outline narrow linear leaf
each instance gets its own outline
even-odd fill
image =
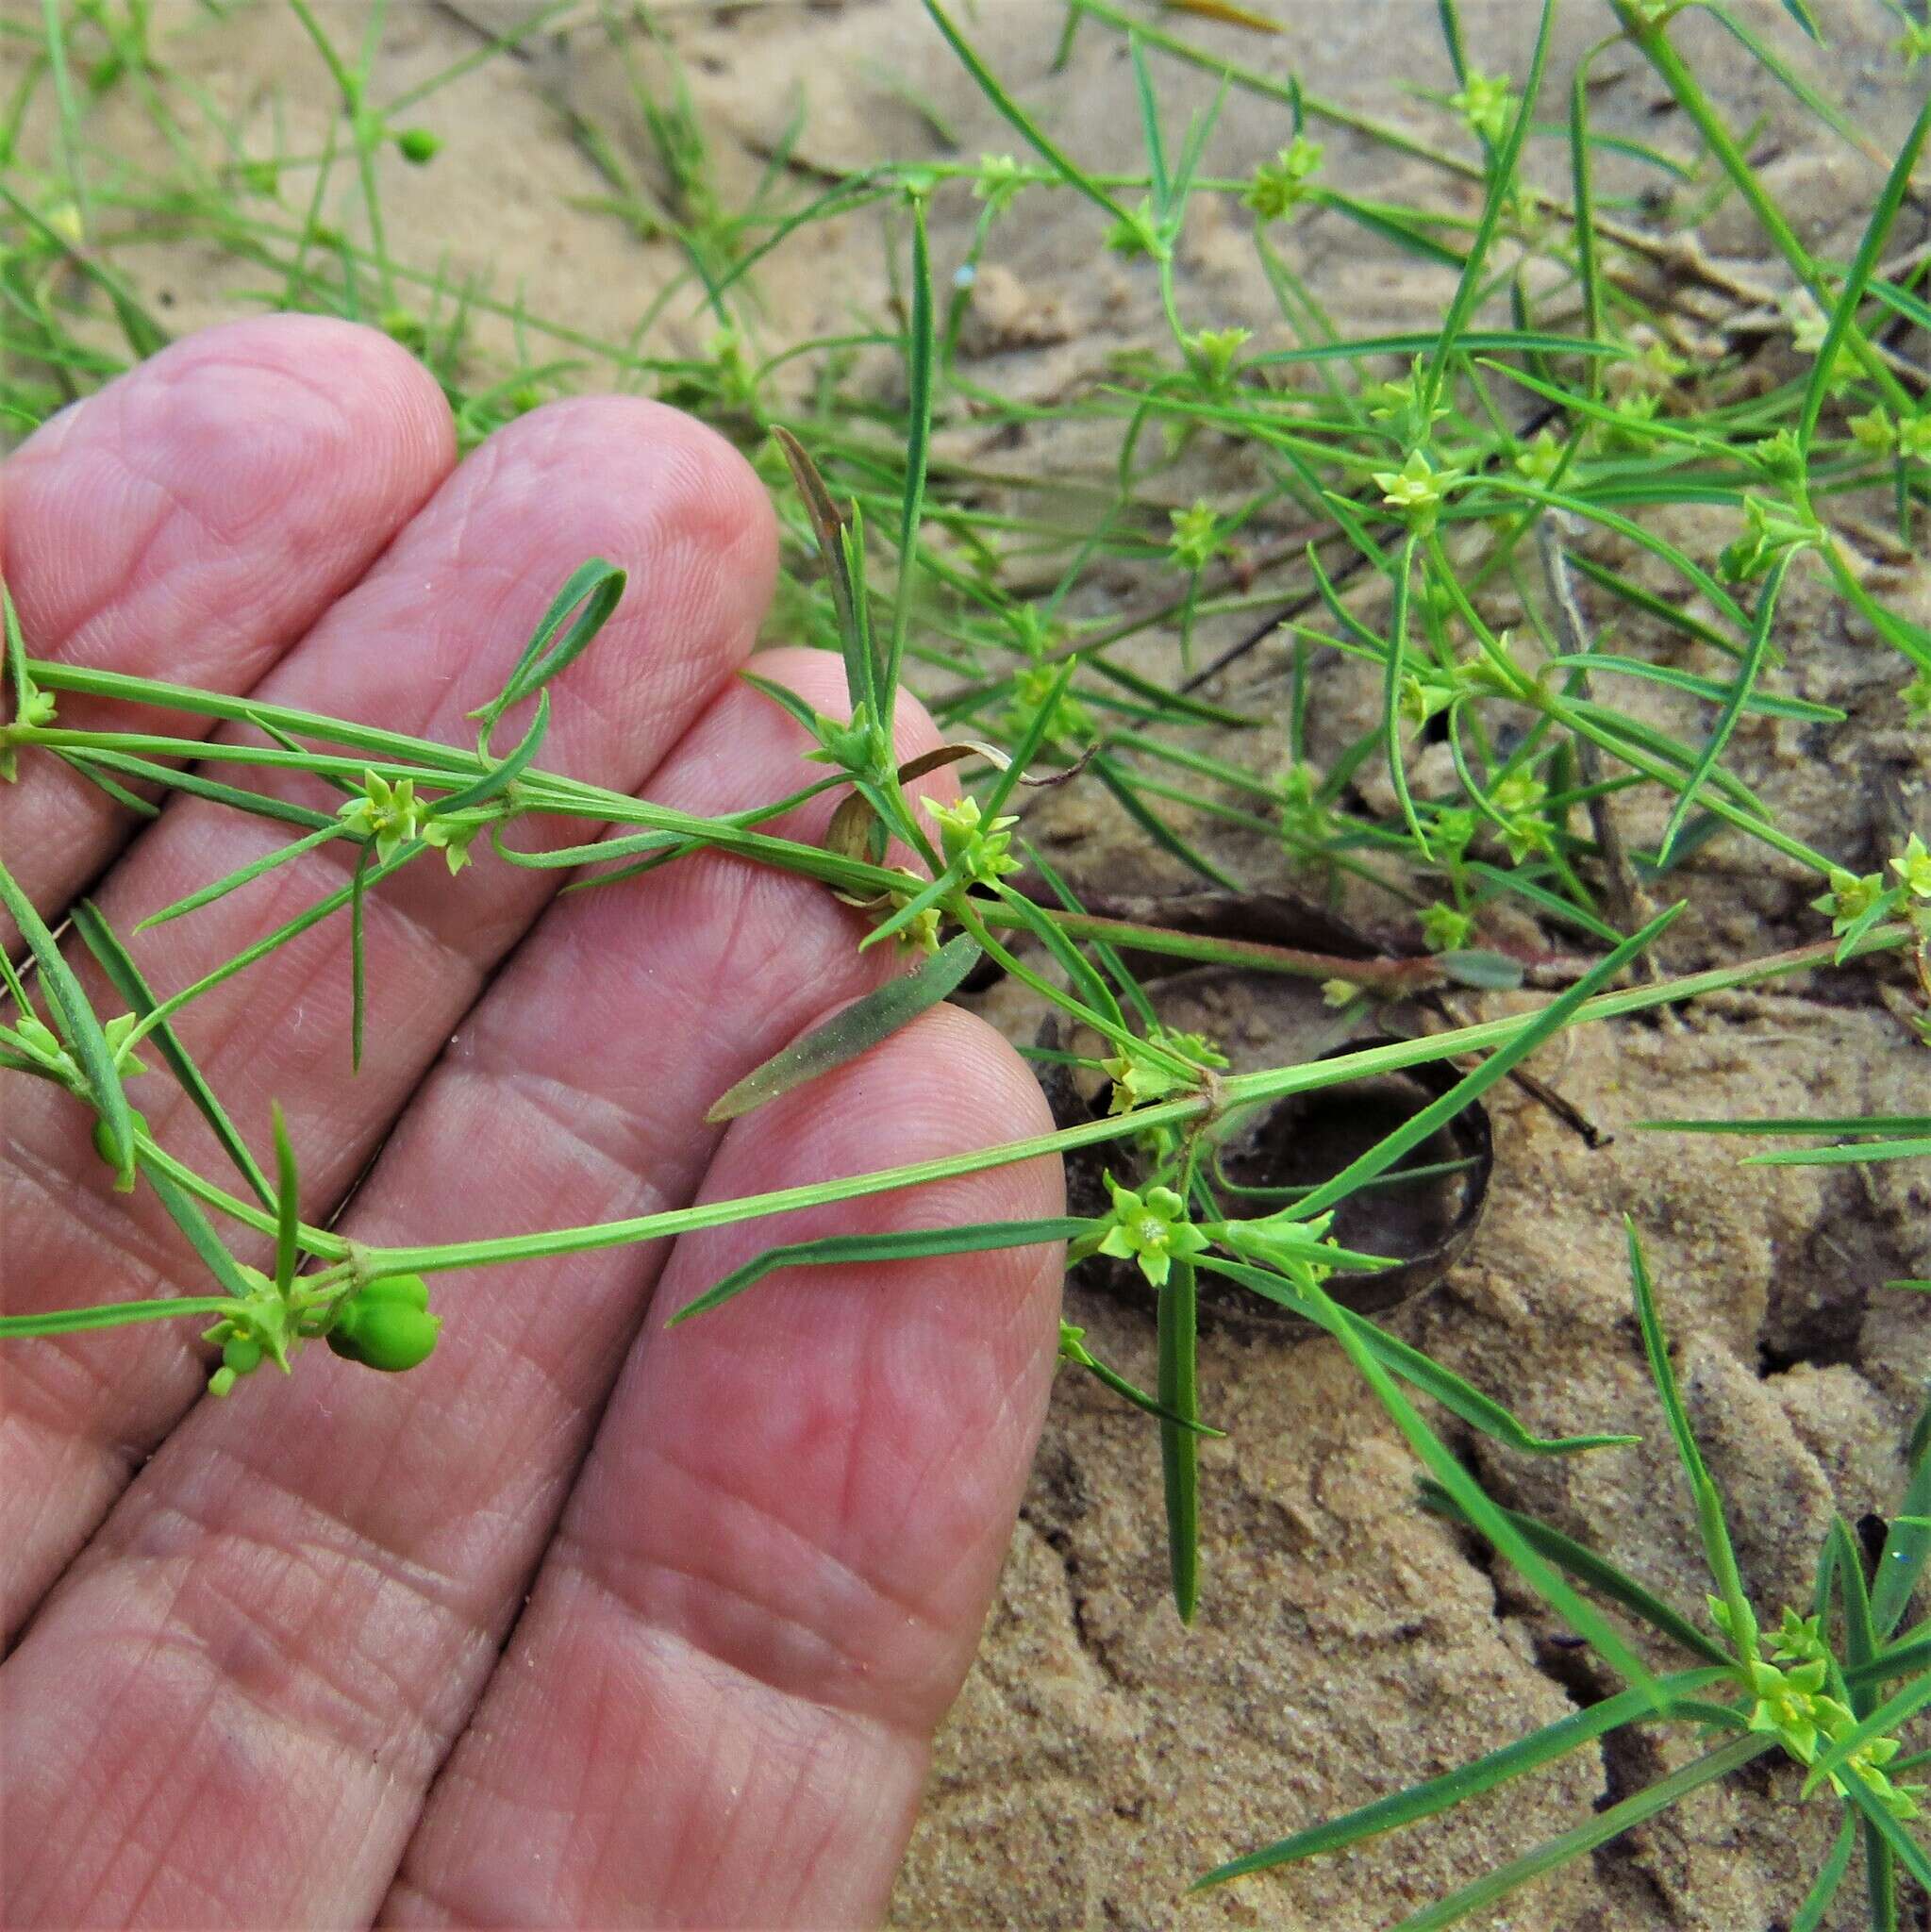
[[[0,907],[11,917],[33,956],[59,1031],[87,1082],[94,1104],[105,1124],[117,1188],[125,1192],[135,1186],[135,1141],[131,1111],[102,1025],[44,922],[5,865],[0,860]]]
[[[774,1247],[722,1279],[710,1289],[674,1312],[665,1325],[674,1326],[717,1307],[777,1271],[793,1266],[822,1266],[914,1258],[948,1254],[978,1253],[1073,1239],[1090,1231],[1093,1223],[1079,1217],[1057,1217],[1030,1221],[981,1224],[870,1235],[840,1235]]]
[[[345,827],[336,821],[299,839],[279,846],[140,921],[135,928],[137,935],[192,912],[217,901],[345,833]]]
[[[743,1114],[861,1056],[949,995],[958,986],[979,958],[980,948],[970,937],[956,937],[912,974],[897,977],[874,990],[771,1058],[724,1094],[706,1114],[707,1121],[715,1124]]]
[[[278,1291],[285,1296],[292,1283],[300,1259],[299,1184],[296,1158],[287,1131],[284,1114],[278,1102],[272,1102],[271,1110],[277,1168],[276,1203],[276,1237],[274,1278]]]
[[[1191,1623],[1197,1609],[1199,1591],[1198,1436],[1189,1428],[1163,1420],[1159,1429],[1168,1537],[1171,1583],[1176,1608],[1183,1624]],[[1197,1365],[1197,1289],[1193,1267],[1186,1260],[1175,1260],[1157,1302],[1158,1389],[1159,1406],[1187,1422],[1198,1421],[1199,1409]]]
[[[924,0],[928,14],[991,106],[1070,187],[1087,197],[1117,223],[1131,224],[1127,211],[1102,188],[1080,170],[1057,147],[1010,96],[975,50],[960,33],[938,0]]]
[[[1540,1010],[1531,1023],[1440,1097],[1369,1149],[1312,1192],[1300,1205],[1308,1217],[1333,1206],[1431,1136],[1563,1026],[1577,1009],[1652,943],[1681,912],[1681,905],[1669,908],[1621,944],[1571,988]]]
[[[1847,1814],[1829,1855],[1790,1925],[1790,1932],[1817,1932],[1846,1874],[1857,1838],[1857,1822]]]
[[[1774,1739],[1752,1735],[1731,1740],[1531,1853],[1490,1874],[1440,1902],[1401,1922],[1395,1932],[1434,1932],[1490,1907],[1523,1886],[1587,1854],[1682,1800],[1691,1792],[1724,1776],[1773,1747]]]
[[[510,754],[469,786],[448,794],[430,807],[427,816],[434,818],[467,809],[493,799],[508,790],[534,759],[544,740],[551,719],[551,695],[546,690],[540,693],[537,709],[530,727]]]
[[[1544,1522],[1518,1511],[1504,1510],[1506,1517],[1530,1545],[1578,1581],[1603,1594],[1710,1664],[1729,1667],[1729,1658],[1723,1647],[1669,1604],[1607,1559]],[[1465,1523],[1469,1520],[1450,1494],[1432,1479],[1423,1478],[1421,1486],[1425,1506]]]
[[[1441,1364],[1351,1310],[1341,1311],[1349,1326],[1379,1362],[1481,1433],[1517,1452],[1544,1456],[1564,1456],[1590,1450],[1632,1445],[1640,1438],[1617,1433],[1544,1439],[1532,1433],[1510,1410]],[[1306,1299],[1287,1278],[1215,1256],[1197,1257],[1196,1265],[1232,1279],[1281,1306],[1307,1314]],[[1340,1255],[1342,1265],[1352,1266],[1356,1257]],[[1330,1262],[1337,1257],[1331,1249],[1324,1256]]]
[[[153,1300],[104,1304],[96,1306],[0,1317],[0,1338],[36,1336],[100,1329],[125,1324],[222,1312],[229,1305],[226,1297],[168,1297]]]
[[[1840,347],[1852,327],[1888,237],[1909,188],[1916,163],[1931,127],[1931,101],[1921,109],[1899,152],[1876,203],[1830,317],[1825,335],[1813,362],[1796,436],[1799,448],[1807,453],[1826,397]]]
[[[591,558],[571,574],[531,635],[500,694],[472,715],[483,720],[486,730],[507,710],[557,675],[588,647],[617,608],[625,588],[626,573],[602,558]],[[573,610],[578,612],[574,621],[558,640],[558,636]]]
[[[1656,1715],[1652,1699],[1640,1690],[1629,1689],[1467,1764],[1217,1867],[1195,1881],[1190,1890],[1200,1890],[1247,1874],[1347,1848],[1365,1840],[1439,1813],[1561,1757],[1629,1724]],[[1663,1677],[1657,1686],[1667,1698],[1689,1695],[1723,1682],[1729,1671],[1706,1668]]]
[[[1671,812],[1656,857],[1658,868],[1667,864],[1673,845],[1699,793],[1727,744],[1751,693],[1770,645],[1772,628],[1782,588],[1796,553],[1787,550],[1776,561],[1761,593],[1751,634],[1726,702]]]
[[[275,1207],[275,1192],[241,1135],[171,1024],[162,1022],[147,1036],[263,1207]],[[144,1020],[156,1008],[156,998],[128,953],[92,901],[81,900],[71,913],[77,933],[133,1012]]]
[[[365,907],[369,867],[373,846],[365,843],[358,858],[349,889],[351,956],[352,1019],[351,1073],[359,1072],[363,1055],[366,1010]]]
[[[918,568],[918,541],[926,484],[933,401],[934,326],[931,269],[924,197],[912,197],[913,251],[911,298],[907,349],[907,430],[906,449],[906,477],[901,518],[897,581],[890,642],[876,716],[889,722],[900,680]]]

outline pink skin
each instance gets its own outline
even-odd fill
[[[777,1275],[733,1307],[668,1333],[660,1318],[773,1239],[1059,1212],[1059,1174],[1038,1162],[680,1241],[436,1279],[444,1341],[423,1370],[387,1378],[308,1350],[291,1382],[264,1373],[215,1404],[191,1324],[5,1346],[0,1370],[0,1582],[16,1644],[0,1671],[0,1905],[8,1924],[855,1924],[879,1916],[911,1822],[930,1740],[974,1648],[1043,1412],[1056,1344],[1057,1253],[1043,1249]],[[0,472],[0,554],[36,651],[238,690],[458,740],[562,575],[593,552],[631,571],[624,612],[558,688],[545,764],[704,812],[741,808],[815,777],[798,727],[730,675],[750,649],[774,575],[771,508],[740,458],[674,411],[618,398],[555,406],[515,425],[458,470],[434,387],[383,339],[341,325],[276,318],[185,341],[40,434]],[[258,1147],[271,1095],[287,1108],[311,1217],[329,1211],[379,1147],[343,1226],[363,1241],[416,1242],[517,1232],[743,1194],[992,1143],[1047,1124],[1025,1067],[981,1022],[942,1007],[850,1067],[721,1131],[702,1122],[719,1091],[890,969],[820,887],[716,857],[550,905],[555,879],[483,859],[454,885],[424,867],[386,891],[370,924],[370,1058],[348,1078],[346,931],[335,921],[188,1010],[182,1030]],[[0,1136],[0,1290],[8,1309],[200,1289],[177,1239],[109,1191],[76,1106],[9,1077]],[[38,758],[0,797],[0,847],[50,915],[113,859],[130,830]],[[185,799],[135,839],[94,894],[119,928],[269,844],[267,829]],[[135,946],[168,991],[341,878],[325,853]],[[134,1090],[163,1142],[219,1171],[199,1124],[157,1074]],[[839,666],[821,653],[774,651],[758,666],[834,710]],[[897,722],[904,753],[936,741],[909,702]],[[818,837],[830,808],[819,800],[781,828]]]

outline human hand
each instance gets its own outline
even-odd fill
[[[0,1897],[8,1924],[860,1924],[880,1915],[915,1812],[931,1736],[968,1667],[1010,1531],[1056,1359],[1057,1256],[1042,1248],[791,1273],[671,1333],[663,1314],[777,1240],[1058,1213],[1057,1170],[1035,1162],[710,1233],[437,1280],[441,1346],[408,1375],[378,1375],[309,1348],[291,1380],[258,1373],[216,1403],[191,1322],[9,1342],[0,1372],[0,1582],[10,1654],[0,1670]],[[543,765],[709,814],[795,790],[805,733],[737,679],[774,581],[774,520],[757,478],[724,442],[669,408],[620,397],[553,404],[506,427],[458,467],[436,384],[384,337],[332,321],[289,317],[238,324],[181,341],[46,426],[0,470],[0,559],[35,654],[241,692],[458,742],[565,575],[591,553],[629,569],[629,592],[595,646],[558,680]],[[939,1007],[858,1060],[719,1131],[703,1121],[718,1093],[886,970],[823,887],[708,853],[610,889],[552,902],[558,873],[416,865],[369,899],[367,1058],[350,1077],[347,931],[330,920],[184,1010],[179,1029],[252,1141],[278,1099],[303,1160],[304,1214],[375,1243],[447,1241],[643,1213],[964,1151],[1050,1125],[1024,1063],[976,1018]],[[148,1193],[115,1195],[80,1106],[56,1087],[12,1078],[0,1120],[0,1303],[9,1311],[207,1290],[205,1274]],[[39,755],[0,793],[0,853],[50,919],[90,885],[117,930],[278,842],[266,823],[180,795],[141,835],[75,773]],[[325,848],[136,945],[160,990],[182,986],[345,877]],[[135,1089],[158,1141],[191,1158],[214,1145],[165,1073]],[[757,667],[836,712],[843,680],[829,654],[780,649]],[[909,702],[897,724],[903,755],[938,741]],[[61,724],[114,718],[113,707],[63,696]],[[819,838],[827,800],[777,826]]]

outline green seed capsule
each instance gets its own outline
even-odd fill
[[[351,1298],[354,1303],[368,1307],[390,1304],[426,1311],[429,1301],[429,1290],[421,1274],[394,1274],[376,1278],[369,1282]]]
[[[237,1335],[229,1338],[223,1346],[223,1364],[239,1375],[250,1373],[258,1367],[263,1358],[263,1351],[259,1343],[249,1338]]]
[[[118,1166],[108,1136],[106,1118],[97,1118],[92,1130],[92,1141],[96,1152],[103,1162],[110,1166]],[[149,1133],[149,1125],[143,1114],[137,1109],[129,1108],[130,1118],[134,1129],[141,1133]]]
[[[433,1352],[442,1322],[427,1312],[428,1290],[418,1274],[378,1277],[344,1301],[326,1338],[330,1350],[341,1357],[384,1372],[401,1372],[417,1366]]]

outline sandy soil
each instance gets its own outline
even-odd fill
[[[1379,1926],[1694,1755],[1692,1739],[1586,1751],[1512,1792],[1352,1855],[1182,1903],[1184,1883],[1212,1862],[1443,1769],[1602,1694],[1599,1674],[1472,1541],[1415,1507],[1415,1466],[1367,1391],[1329,1346],[1221,1328],[1202,1345],[1207,1407],[1232,1438],[1207,1450],[1205,1607],[1186,1633],[1167,1603],[1157,1441],[1144,1421],[1082,1379],[1062,1386],[979,1661],[947,1728],[893,1909],[899,1927]],[[1739,1170],[1725,1143],[1631,1131],[1649,1115],[1931,1109],[1931,1063],[1890,1014],[1881,968],[1591,1031],[1552,1048],[1539,1070],[1614,1137],[1596,1152],[1520,1095],[1496,1104],[1496,1181],[1485,1226],[1442,1287],[1393,1324],[1550,1433],[1638,1428],[1642,1447],[1555,1463],[1467,1447],[1496,1497],[1549,1516],[1691,1610],[1701,1602],[1692,1522],[1655,1407],[1628,1304],[1620,1216],[1643,1229],[1690,1406],[1764,1607],[1802,1597],[1833,1508],[1852,1521],[1892,1507],[1924,1363],[1923,1307],[1873,1285],[1931,1269],[1922,1168],[1823,1174]],[[615,65],[587,37],[480,69],[422,111],[449,145],[430,171],[392,170],[388,223],[398,256],[474,274],[593,335],[624,337],[674,258],[572,199],[600,192],[558,104],[597,119],[647,172]],[[800,166],[828,172],[936,149],[933,125],[891,88],[912,82],[973,154],[1011,147],[908,0],[679,10],[671,17],[728,192],[755,179],[804,92]],[[1767,1928],[1783,1924],[1827,1849],[1835,1820],[1781,1770],[1729,1782],[1581,1863],[1488,1923],[1523,1928]],[[1783,690],[1847,707],[1853,724],[1824,739],[1764,719],[1740,732],[1737,765],[1794,831],[1870,869],[1923,811],[1924,738],[1897,728],[1896,674],[1820,590],[1789,599]],[[1095,218],[1068,196],[1000,229],[970,335],[975,378],[1024,395],[1061,395],[1152,328],[1152,281],[1097,248]],[[1276,42],[1193,26],[1194,37],[1351,107],[1446,135],[1445,116],[1403,89],[1445,83],[1433,9],[1412,0],[1274,0],[1291,30]],[[1880,176],[1779,93],[1711,24],[1681,25],[1735,126],[1759,122],[1756,151],[1813,245],[1846,258]],[[1100,169],[1139,160],[1129,75],[1119,39],[1089,25],[1059,77],[1045,71],[1061,15],[1039,0],[986,0],[976,30],[1022,97]],[[1817,937],[1801,883],[1759,849],[1720,839],[1683,875],[1691,902],[1666,956],[1678,968]],[[1324,217],[1297,226],[1286,245],[1346,332],[1426,325],[1450,284]],[[267,9],[183,41],[179,58],[244,118],[280,88],[293,145],[321,131],[325,98],[290,25]],[[878,227],[870,216],[838,223],[771,261],[761,280],[774,335],[835,333],[885,280]],[[1119,891],[1177,884],[1105,800],[1076,787],[1036,809],[1071,876]],[[1878,8],[1851,9],[1828,62],[1806,64],[1885,147],[1913,111]],[[1189,315],[1223,325],[1271,312],[1242,228],[1232,213],[1202,216],[1184,264]],[[246,273],[160,245],[136,266],[180,328],[233,310]],[[1075,1287],[1070,1311],[1104,1357],[1141,1382],[1154,1375],[1153,1332],[1142,1308]],[[1598,64],[1603,125],[1686,142],[1648,74],[1620,53]],[[384,69],[399,87],[474,44],[443,11],[398,8]],[[1441,194],[1423,166],[1329,132],[1329,175],[1361,195]],[[1283,109],[1230,95],[1213,164],[1242,173],[1287,138]],[[1532,12],[1521,0],[1463,1],[1476,62],[1522,69]],[[1744,210],[1726,203],[1703,226],[1703,244],[1744,279],[1785,287]],[[1077,477],[1096,455],[1082,437],[1042,433],[1001,443],[1007,465]],[[1319,754],[1360,729],[1372,693],[1342,669],[1318,689]],[[1237,459],[1203,444],[1174,479],[1174,501],[1239,491]],[[1214,693],[1252,708],[1278,701],[1282,658],[1258,649]],[[1867,562],[1922,623],[1931,619],[1925,566],[1873,545]],[[1606,13],[1571,0],[1549,76],[1553,101]],[[1298,1024],[1289,992],[1242,1015],[1243,1049],[1263,1056]],[[1217,849],[1258,882],[1282,880],[1278,853],[1224,840]],[[934,244],[943,272],[974,211],[942,202]],[[1085,608],[1128,608],[1146,592],[1127,574],[1095,586]],[[1210,81],[1160,68],[1174,110],[1210,99]],[[1746,8],[1755,26],[1795,49],[1768,1]],[[1659,807],[1635,798],[1626,829],[1654,832]],[[707,331],[680,308],[667,326],[693,348]],[[1685,512],[1678,534],[1708,555],[1718,543]],[[1028,1031],[1024,1006],[994,996],[993,1010]]]

